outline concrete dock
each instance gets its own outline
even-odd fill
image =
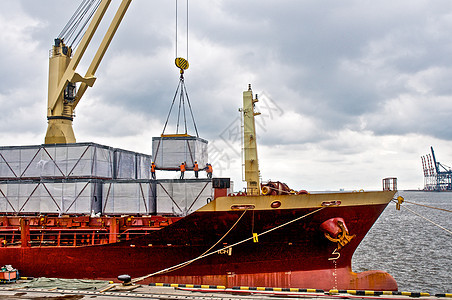
[[[431,295],[427,293],[389,292],[357,291],[353,290],[345,291],[332,290],[328,291],[299,289],[294,289],[239,287],[230,288],[205,286],[156,284],[151,286],[147,285],[130,285],[126,286],[119,284],[113,284],[106,282],[103,284],[91,285],[87,282],[87,286],[70,287],[67,283],[55,283],[53,287],[50,285],[45,285],[41,287],[35,285],[29,284],[25,281],[20,280],[16,283],[4,284],[0,285],[0,299],[55,299],[61,300],[64,299],[108,299],[169,299],[173,300],[182,299],[187,300],[194,299],[201,300],[205,299],[216,300],[261,299],[301,299],[379,299],[397,300],[402,299],[411,299],[415,298],[423,300],[430,300],[452,299],[452,294],[441,294]]]
[[[254,294],[240,292],[236,293],[224,293],[217,291],[211,291],[197,292],[169,287],[161,287],[141,286],[131,291],[123,291],[111,290],[103,292],[99,291],[81,290],[63,290],[57,289],[53,290],[36,288],[21,288],[15,289],[12,287],[0,287],[0,299],[50,299],[70,299],[119,299],[170,299],[175,300],[182,299],[187,300],[194,299],[199,300],[210,299],[221,300],[258,299],[274,299],[274,295]],[[286,297],[282,296],[277,299],[294,299],[294,297]]]

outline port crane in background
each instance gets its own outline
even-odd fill
[[[433,191],[439,191],[452,190],[452,171],[451,167],[445,165],[436,160],[435,154],[432,146],[431,149],[431,153],[421,157],[423,167],[424,179],[424,190]]]
[[[99,0],[95,1],[83,0],[81,4],[73,16],[55,41],[50,53],[49,66],[48,101],[47,114],[48,126],[45,138],[45,144],[56,144],[75,143],[76,141],[72,125],[74,114],[74,110],[81,99],[87,88],[93,86],[96,79],[94,76],[97,69],[132,0],[122,0],[100,45],[86,72],[85,76],[82,76],[75,71],[112,0]],[[81,40],[78,39],[90,19],[91,21]],[[78,91],[76,88],[76,83],[80,84]],[[80,30],[76,29],[81,26]],[[75,47],[77,48],[73,54]]]

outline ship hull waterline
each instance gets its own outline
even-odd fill
[[[247,240],[231,248],[208,256],[169,272],[150,277],[141,283],[158,282],[234,286],[258,286],[292,288],[383,290],[397,290],[397,283],[390,275],[382,271],[352,272],[351,260],[353,253],[393,196],[395,192],[369,192],[363,193],[311,194],[307,195],[260,197],[221,197],[188,216],[162,229],[140,237],[124,241],[102,245],[67,247],[42,246],[38,247],[0,247],[0,264],[12,264],[23,276],[97,279],[116,280],[117,275],[128,274],[135,278],[171,267],[198,257],[223,238],[213,251]],[[323,222],[339,217],[344,220],[349,233],[353,238],[338,250],[338,245],[325,237],[325,233],[320,227]],[[260,234],[279,226],[276,230],[258,236],[257,240],[250,239],[254,234]],[[276,201],[282,205],[277,208],[270,207]]]

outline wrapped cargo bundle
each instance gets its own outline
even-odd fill
[[[0,180],[19,180],[49,178],[83,178],[88,179],[92,178],[107,179],[119,178],[120,179],[149,179],[150,175],[149,168],[152,156],[143,154],[110,147],[92,143],[75,143],[73,144],[60,144],[25,146],[16,146],[0,147]]]
[[[188,170],[192,169],[196,160],[199,166],[205,166],[208,162],[207,141],[199,137],[187,136],[165,136],[161,137],[153,137],[152,142],[152,147],[154,162],[159,170],[178,170],[181,163],[185,162]]]
[[[151,156],[135,152],[119,149],[114,149],[114,166],[113,179],[150,179],[150,174]]]
[[[147,180],[129,180],[131,181],[124,180],[120,181],[112,180],[110,181],[104,181],[103,185],[102,210],[102,214],[107,215],[122,215],[126,214],[133,215],[139,214],[140,215],[149,215],[155,213],[155,182]]]
[[[158,180],[156,188],[157,198],[156,204],[157,214],[164,214],[186,216],[210,202],[213,198],[212,181],[200,179],[196,180],[179,180]]]
[[[0,212],[22,214],[59,214],[84,215],[101,212],[102,193],[100,180],[86,180],[72,179],[74,180],[30,181],[32,180],[0,182]]]

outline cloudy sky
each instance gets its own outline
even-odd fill
[[[446,165],[452,165],[452,84],[452,2],[448,0],[426,1],[307,1],[225,0],[207,1],[191,0],[189,6],[189,69],[186,73],[185,80],[200,136],[209,140],[210,158],[216,176],[230,176],[235,182],[236,189],[242,188],[238,110],[242,101],[242,93],[250,83],[261,100],[256,107],[262,112],[257,126],[262,180],[282,180],[294,189],[319,190],[379,190],[383,177],[398,177],[399,189],[415,189],[424,187],[420,156],[427,154],[433,145],[438,160]],[[92,142],[151,154],[151,138],[160,135],[179,80],[178,69],[174,66],[175,50],[175,1],[161,0],[134,0],[100,66],[94,87],[88,90],[75,111],[74,130],[78,142]],[[48,58],[52,43],[79,5],[77,0],[2,0],[0,6],[0,146],[43,144],[46,128]],[[178,55],[186,58],[185,1],[180,1]],[[77,71],[83,75],[101,36],[96,36],[88,53]],[[112,8],[116,7],[119,1],[113,1]]]

